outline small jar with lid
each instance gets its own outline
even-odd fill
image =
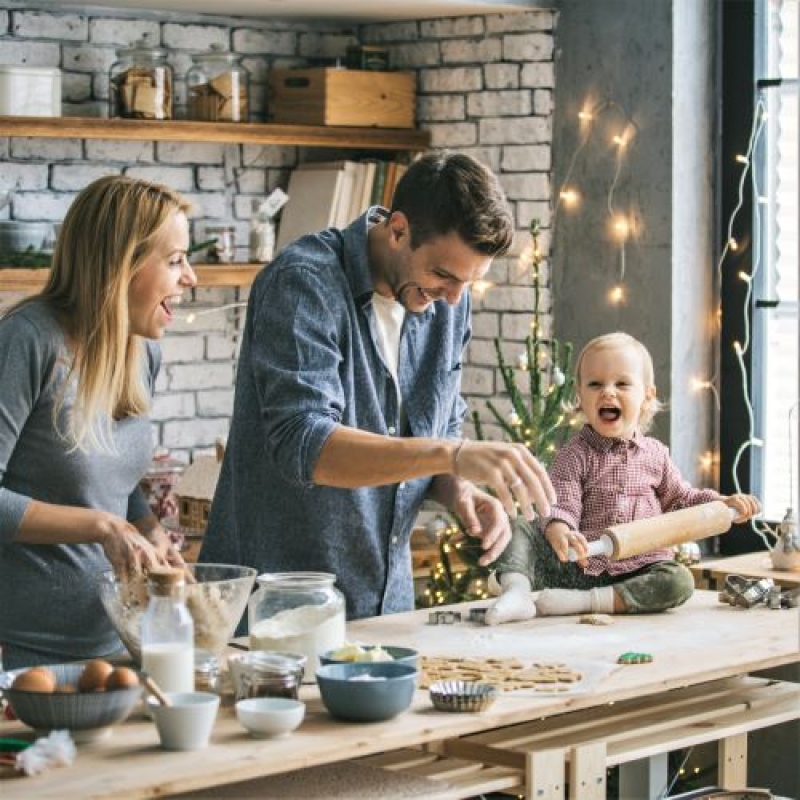
[[[250,599],[248,609],[250,648],[254,650],[282,651],[303,654],[307,660],[306,681],[313,682],[319,663],[319,654],[343,646],[345,639],[345,603],[343,595],[335,586],[335,576],[329,573],[315,572],[262,573],[257,579],[259,587]]]
[[[146,39],[140,39],[131,46],[117,51],[118,61],[113,64],[110,70],[110,112],[112,117],[155,120],[168,120],[173,118],[173,71],[167,60],[168,50],[150,46]]]
[[[209,53],[193,54],[193,64],[186,76],[188,95],[188,115],[191,120],[204,121],[247,122],[249,113],[249,73],[241,64],[238,55],[225,51],[218,45],[212,45]]]

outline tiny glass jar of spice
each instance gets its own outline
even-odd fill
[[[249,74],[239,61],[239,57],[232,53],[226,52],[218,45],[211,45],[211,52],[192,56],[194,64],[187,73],[186,78],[188,93],[188,115],[190,120],[203,121],[247,122],[249,112]]]
[[[146,39],[140,39],[131,46],[117,51],[118,59],[110,68],[110,113],[112,117],[154,120],[168,120],[173,118],[173,70],[167,62],[167,49],[150,46]]]

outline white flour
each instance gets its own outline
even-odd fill
[[[308,657],[304,682],[313,682],[316,670],[319,665],[319,655],[342,645],[345,640],[345,614],[342,608],[336,608],[329,605],[305,605],[279,612],[272,617],[262,620],[254,625],[250,632],[250,650],[268,650],[299,653]]]

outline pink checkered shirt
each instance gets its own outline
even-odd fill
[[[684,479],[670,458],[668,448],[656,439],[638,434],[629,440],[613,439],[602,436],[586,424],[580,433],[559,450],[549,471],[557,496],[557,502],[546,521],[561,520],[572,529],[580,531],[588,541],[597,540],[606,527],[649,517],[719,499],[721,495],[710,489],[695,489]],[[672,550],[657,550],[617,561],[600,556],[590,558],[585,573],[593,575],[604,573],[615,575],[630,573],[646,565],[673,558]]]

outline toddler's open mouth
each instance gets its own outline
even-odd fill
[[[617,421],[621,415],[621,410],[615,407],[605,406],[600,408],[598,413],[601,419],[605,421],[612,422]]]

